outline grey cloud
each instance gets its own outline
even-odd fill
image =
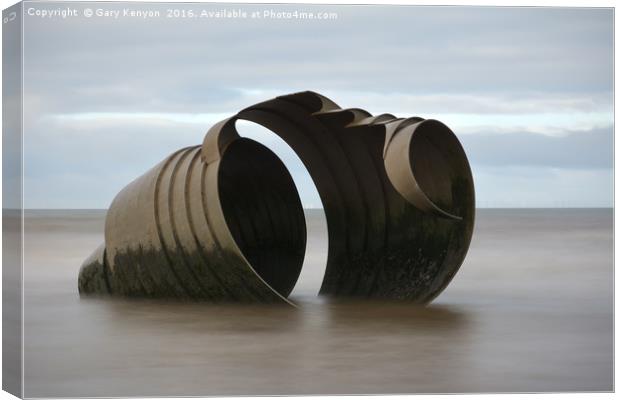
[[[533,114],[610,114],[613,106],[613,14],[612,9],[525,8],[236,5],[199,5],[213,10],[222,8],[323,10],[339,12],[338,21],[163,20],[45,20],[27,17],[25,32],[25,146],[27,207],[106,207],[119,189],[179,147],[199,143],[210,124],[174,122],[137,116],[141,113],[230,113],[274,95],[308,89],[325,93],[345,107],[363,107],[374,113],[395,112],[403,116],[433,113],[467,113],[479,117],[494,114],[523,116],[524,131],[494,135],[494,129],[460,136],[474,168],[480,200],[496,201],[517,199],[528,204],[553,204],[556,198],[568,198],[576,204],[609,205],[612,144],[612,128],[581,132],[563,132],[562,137],[548,137],[531,133],[535,118],[527,119]],[[125,112],[125,119],[70,120],[57,115]],[[293,175],[302,176],[302,169],[286,154]],[[149,3],[131,7],[167,9],[168,5]],[[37,7],[54,8],[60,3],[36,3]],[[316,195],[303,191],[307,201],[316,202]],[[98,3],[100,7],[124,7],[113,3]],[[76,8],[95,7],[92,2],[85,5],[73,3]],[[590,186],[588,197],[578,190]]]
[[[148,170],[175,150],[185,146],[199,144],[204,133],[204,126],[190,124],[151,122],[140,120],[133,122],[127,120],[115,121],[62,121],[48,118],[30,124],[24,139],[25,156],[24,189],[26,207],[37,208],[107,208],[115,195],[128,183]]]
[[[237,89],[241,88],[295,90],[305,89],[342,91],[401,92],[418,94],[455,93],[547,93],[604,95],[611,101],[612,57],[612,15],[610,10],[588,9],[442,8],[434,7],[301,6],[242,6],[257,9],[269,7],[335,10],[341,15],[339,21],[307,22],[292,21],[210,20],[115,21],[79,20],[64,22],[27,18],[28,93],[45,96],[49,106],[62,110],[89,109],[117,110],[128,107],[144,110],[177,110],[188,108],[210,112],[241,96]],[[131,93],[125,96],[106,96],[101,93],[109,87]]]
[[[597,129],[586,132],[568,132],[560,136],[548,136],[525,132],[518,132],[502,134],[478,133],[462,135],[460,139],[471,163],[478,166],[533,166],[563,168],[600,168],[611,169],[613,165],[613,126],[603,129]]]
[[[474,168],[474,178],[476,186],[476,201],[478,207],[613,207],[613,171],[609,169],[561,169],[546,167],[538,167],[522,166],[516,167],[503,166],[493,167]]]

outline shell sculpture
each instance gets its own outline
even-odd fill
[[[180,149],[128,185],[114,198],[105,219],[105,242],[82,264],[78,281],[80,295],[102,294],[226,302],[280,302],[292,304],[287,298],[299,277],[305,254],[306,230],[303,208],[293,179],[280,159],[270,149],[237,133],[234,122],[245,119],[266,127],[283,139],[298,155],[312,177],[323,204],[328,230],[328,261],[320,292],[325,295],[407,300],[427,304],[448,285],[465,258],[472,235],[475,212],[473,177],[464,150],[451,129],[435,119],[398,118],[390,114],[372,115],[360,108],[343,109],[326,97],[313,92],[300,92],[275,98],[247,108],[211,127],[201,145]]]

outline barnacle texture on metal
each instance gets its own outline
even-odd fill
[[[428,303],[446,287],[464,260],[472,235],[475,209],[473,179],[464,150],[451,130],[439,121],[419,118],[398,118],[389,114],[374,116],[361,109],[342,109],[329,99],[314,92],[303,92],[278,97],[252,106],[210,128],[201,146],[181,149],[124,188],[112,202],[105,220],[105,242],[81,266],[78,285],[80,293],[232,301],[286,302],[299,276],[305,253],[306,229],[301,201],[289,172],[274,153],[255,141],[238,136],[235,120],[248,120],[268,128],[289,144],[308,169],[322,200],[328,228],[328,260],[320,294],[409,300]]]

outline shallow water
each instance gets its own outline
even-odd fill
[[[77,275],[80,264],[103,239],[103,211],[31,211],[25,218],[25,393],[27,397],[295,394],[580,391],[609,391],[613,389],[613,269],[612,210],[479,210],[470,253],[450,286],[427,308],[401,303],[329,300],[314,296],[320,284],[325,256],[324,225],[319,213],[310,212],[307,263],[292,297],[299,309],[282,306],[235,306],[113,299],[80,299],[77,292]]]

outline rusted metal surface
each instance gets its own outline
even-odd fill
[[[456,136],[441,122],[419,118],[397,118],[389,114],[373,116],[361,109],[343,109],[327,98],[311,91],[278,97],[250,107],[210,128],[201,146],[181,149],[123,189],[115,198],[106,217],[105,242],[82,266],[79,279],[80,294],[107,293],[131,296],[168,297],[222,301],[285,302],[300,273],[305,251],[306,232],[302,206],[293,181],[282,162],[266,147],[238,135],[234,123],[239,119],[251,121],[270,129],[288,143],[304,163],[314,181],[322,201],[327,221],[329,246],[326,271],[320,293],[328,295],[370,297],[429,302],[445,288],[459,268],[467,252],[473,229],[475,208],[473,179],[467,158]]]

